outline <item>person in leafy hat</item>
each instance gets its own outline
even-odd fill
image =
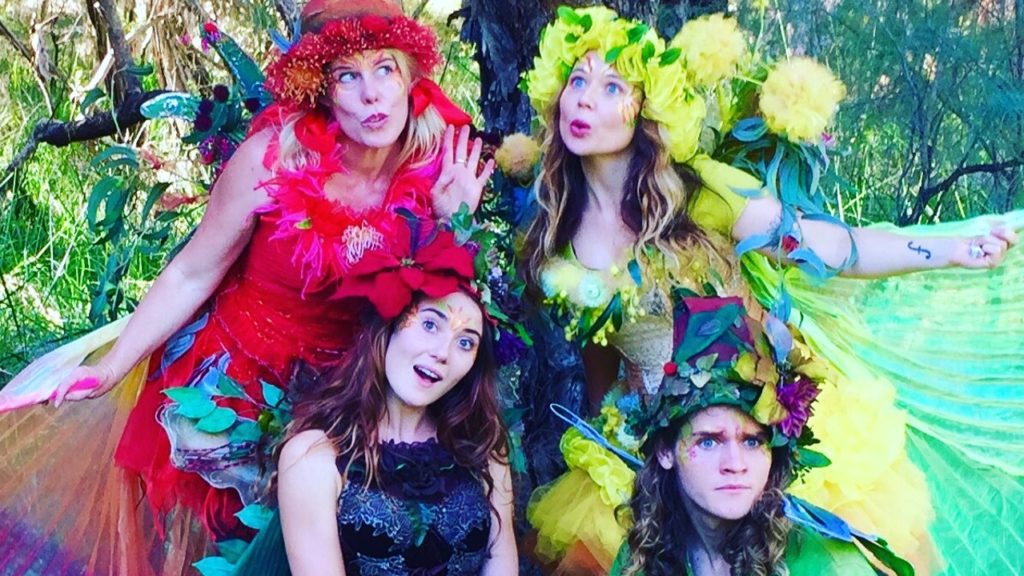
[[[676,312],[674,360],[666,364],[664,380],[658,393],[645,401],[619,402],[626,410],[624,426],[639,440],[642,465],[636,475],[632,499],[622,510],[633,523],[611,573],[615,575],[665,576],[686,573],[694,576],[789,575],[875,575],[873,561],[901,575],[913,575],[913,567],[890,552],[884,541],[853,529],[837,517],[783,492],[793,479],[808,468],[829,462],[809,447],[816,442],[806,424],[819,391],[817,382],[796,362],[799,355],[787,354],[788,339],[773,343],[735,298],[682,298]],[[858,546],[872,552],[871,562]]]
[[[211,541],[249,540],[265,478],[268,440],[280,430],[287,413],[276,403],[299,365],[321,372],[336,365],[357,334],[360,318],[348,303],[333,298],[343,277],[365,256],[383,246],[399,224],[398,208],[428,218],[448,219],[462,203],[475,208],[492,165],[480,160],[482,143],[469,141],[468,118],[428,77],[441,61],[433,31],[403,14],[398,3],[387,0],[311,0],[302,8],[302,34],[281,50],[267,70],[267,88],[276,101],[253,121],[250,133],[216,179],[206,211],[193,236],[158,277],[130,317],[39,359],[4,388],[0,411],[37,403],[106,398],[52,413],[38,408],[11,417],[27,432],[10,434],[4,452],[34,461],[33,466],[0,478],[5,488],[0,504],[32,532],[36,527],[91,526],[80,533],[43,528],[38,546],[59,544],[68,557],[88,561],[94,571],[140,574],[169,571],[164,561],[186,568]],[[86,479],[70,490],[32,488],[63,476]],[[26,552],[11,569],[17,574],[33,555]],[[97,439],[88,450],[77,443],[81,437]],[[90,516],[103,509],[102,523]]]
[[[337,297],[371,302],[369,317],[343,363],[324,379],[327,383],[297,388],[295,414],[280,450],[276,486],[283,536],[292,575],[447,573],[453,575],[516,575],[518,560],[512,522],[512,500],[507,441],[496,396],[493,328],[473,286],[473,254],[455,243],[454,233],[415,224],[393,238],[395,248],[378,258],[367,257],[355,267]]]

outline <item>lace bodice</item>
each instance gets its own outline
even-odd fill
[[[479,574],[488,556],[488,542],[491,518],[489,505],[482,480],[474,473],[457,465],[450,453],[433,440],[420,443],[382,443],[378,470],[379,480],[369,487],[364,487],[364,468],[355,462],[349,469],[347,482],[339,499],[338,523],[347,574],[367,576],[440,575],[458,576]]]

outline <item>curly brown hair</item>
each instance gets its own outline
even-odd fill
[[[658,461],[658,453],[663,450],[674,451],[687,418],[681,418],[671,426],[662,430],[648,442],[649,453],[635,479],[634,494],[629,504],[618,508],[619,515],[631,514],[634,521],[628,534],[627,541],[631,555],[621,574],[625,576],[672,576],[680,573],[680,567],[688,564],[687,542],[692,540],[693,525],[687,514],[679,512],[685,509],[675,468],[665,470]],[[725,539],[723,554],[733,576],[788,576],[788,570],[783,559],[791,526],[783,511],[783,491],[792,479],[792,454],[787,446],[772,449],[772,462],[765,490],[748,515],[735,524]]]
[[[390,339],[413,305],[402,314],[387,323],[375,314],[363,324],[355,342],[338,367],[324,378],[292,387],[294,415],[278,448],[300,432],[313,429],[323,430],[341,462],[365,461],[367,486],[375,482],[379,460],[379,424],[385,413],[388,384],[385,372],[385,357]],[[507,436],[496,395],[495,363],[493,348],[493,327],[485,320],[475,360],[469,372],[445,395],[427,407],[427,414],[436,425],[438,443],[452,454],[457,464],[478,474],[484,482],[490,497],[494,484],[488,465],[493,461],[505,463],[508,455]],[[342,472],[344,479],[348,471],[347,466]]]

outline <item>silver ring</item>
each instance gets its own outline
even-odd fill
[[[468,164],[468,159],[466,158],[458,158],[460,159],[455,159],[455,163],[464,164]]]
[[[979,259],[984,257],[985,253],[983,249],[979,244],[975,243],[971,243],[968,250],[970,257],[974,259]]]

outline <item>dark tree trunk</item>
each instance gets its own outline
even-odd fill
[[[527,98],[518,88],[521,74],[530,68],[536,52],[539,32],[552,17],[559,4],[586,5],[594,2],[556,2],[529,0],[465,0],[460,14],[466,18],[461,32],[463,39],[477,46],[476,58],[480,68],[481,106],[486,129],[503,134],[519,131],[528,131],[533,114]],[[672,36],[688,18],[707,13],[727,10],[727,0],[607,0],[604,4],[624,15],[657,25],[663,35]]]

